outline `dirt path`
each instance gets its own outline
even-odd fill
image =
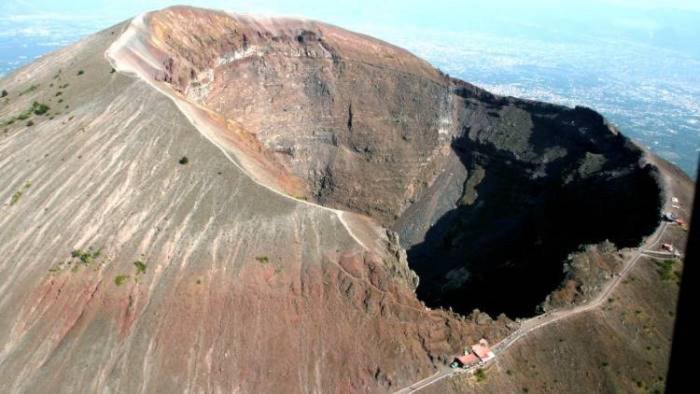
[[[659,226],[654,234],[647,239],[645,243],[636,249],[633,256],[626,261],[622,270],[617,274],[613,278],[597,296],[586,303],[570,309],[559,310],[537,316],[522,323],[521,327],[503,340],[492,347],[492,350],[497,356],[485,364],[472,366],[466,369],[451,369],[446,367],[433,375],[395,392],[398,394],[413,393],[447,378],[462,373],[470,373],[478,368],[482,368],[494,361],[500,353],[504,352],[520,339],[537,330],[553,323],[583,312],[599,307],[610,295],[641,258],[646,250],[653,249],[661,239],[669,223],[665,222]]]

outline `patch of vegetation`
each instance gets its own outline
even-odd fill
[[[264,264],[269,262],[269,258],[266,256],[260,256],[256,257],[256,259],[257,261]]]
[[[27,122],[26,125],[27,127],[31,127],[34,126],[34,122],[31,120]]]
[[[90,246],[87,251],[79,249],[73,250],[71,253],[71,258],[64,262],[60,262],[55,266],[48,270],[53,273],[62,271],[64,268],[71,267],[71,272],[77,272],[81,266],[89,266],[99,258],[101,254],[101,249],[98,249],[94,252]]]
[[[479,382],[484,382],[482,381],[486,380],[486,374],[483,369],[480,368],[479,370],[478,368],[474,375],[478,383]]]
[[[45,115],[51,109],[48,105],[35,101],[34,101],[31,107],[21,113],[15,117],[11,118],[3,123],[2,126],[7,126],[12,124],[16,121],[19,120],[23,121],[29,119],[33,115]],[[33,125],[35,123],[31,122],[33,123],[27,126]]]
[[[43,115],[47,113],[50,109],[48,105],[34,101],[31,108],[32,112],[36,115]]]
[[[20,93],[19,96],[36,91],[39,87],[39,85],[31,85],[31,86]]]
[[[87,251],[82,250],[78,249],[72,251],[70,256],[74,259],[77,259],[80,263],[86,266],[89,265],[97,259],[101,254],[101,248],[93,252],[90,247]]]
[[[179,164],[184,165],[188,164],[189,163],[189,159],[185,156],[183,156],[178,162]]]
[[[4,88],[0,94],[0,98],[4,98],[8,96],[8,94],[7,90],[4,90]]]
[[[20,189],[19,191],[16,191],[12,196],[10,202],[10,206],[11,206],[17,203],[21,197],[23,193]]]
[[[657,271],[662,281],[670,281],[675,280],[676,282],[680,282],[680,276],[674,271],[674,267],[675,261],[673,260],[668,260],[660,261],[656,260],[655,262],[657,266]]]
[[[27,182],[21,189],[16,191],[12,196],[10,200],[10,206],[15,205],[19,200],[22,196],[24,192],[25,191],[31,187],[31,183]]]
[[[507,369],[506,372],[506,374],[510,376],[512,375],[512,371],[509,369]]]
[[[147,266],[146,263],[140,260],[138,260],[132,263],[136,267],[137,271],[137,275],[144,274],[146,271]]]
[[[112,74],[116,72],[117,71],[113,68],[111,68],[110,74]]]
[[[114,280],[116,285],[119,286],[120,286],[126,282],[129,278],[129,275],[117,275]]]
[[[57,97],[61,96],[63,93],[62,91],[58,91],[55,95]]]
[[[608,367],[609,365],[609,363],[604,361],[604,362],[601,363],[601,367],[604,368]]]
[[[77,73],[78,76],[80,76],[84,74],[84,70],[79,70]]]

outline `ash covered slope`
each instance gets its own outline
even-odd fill
[[[5,131],[0,142],[1,190],[0,244],[0,380],[9,392],[162,392],[195,391],[292,392],[321,391],[383,391],[434,371],[434,362],[484,334],[445,313],[426,310],[413,294],[414,280],[393,241],[371,221],[288,198],[256,183],[195,127],[171,99],[141,79],[113,70],[104,53],[129,25],[124,25],[98,34],[40,60],[1,80],[0,85],[9,93],[0,110]],[[20,115],[36,101],[51,108],[44,114],[31,112],[29,120]]]

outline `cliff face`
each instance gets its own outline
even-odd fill
[[[526,315],[561,283],[564,259],[581,245],[609,239],[620,247],[633,245],[656,227],[660,190],[643,153],[593,111],[498,97],[444,75],[409,53],[386,43],[318,22],[247,17],[212,11],[178,7],[144,15],[48,56],[0,81],[9,96],[0,109],[0,119],[17,119],[29,107],[33,123],[5,122],[0,152],[3,210],[0,241],[0,316],[0,358],[0,379],[16,391],[228,391],[385,391],[411,383],[483,336],[495,342],[514,327],[504,316],[495,321],[475,314],[471,320],[423,305],[451,307],[468,314],[475,305],[494,314]],[[517,293],[522,302],[509,310],[517,278],[537,272]],[[35,101],[49,106],[47,114],[38,114]]]

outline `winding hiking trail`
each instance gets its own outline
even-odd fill
[[[577,314],[597,308],[604,302],[632,269],[644,254],[647,249],[652,249],[661,239],[669,223],[663,222],[657,229],[655,233],[648,237],[644,244],[639,246],[634,253],[624,264],[623,269],[608,282],[604,288],[597,296],[586,303],[570,309],[557,310],[534,317],[523,322],[519,329],[492,347],[495,357],[485,364],[477,364],[465,369],[453,369],[445,367],[433,375],[395,392],[396,394],[413,393],[436,383],[446,378],[462,373],[470,373],[491,363],[497,359],[498,355],[504,352],[520,339],[539,329]]]

